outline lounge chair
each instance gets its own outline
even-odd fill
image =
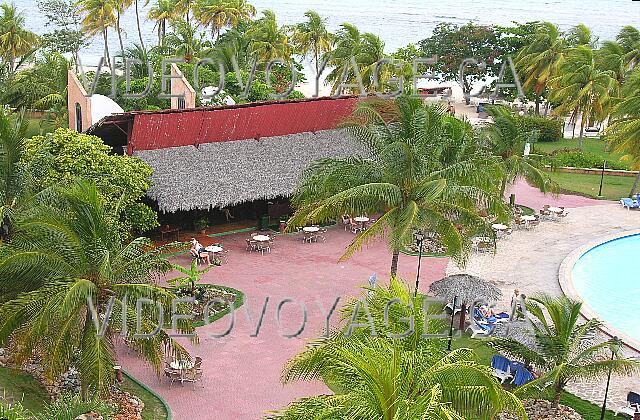
[[[493,368],[493,375],[501,381],[501,383],[504,383],[506,379],[512,378],[513,376],[510,369],[511,362],[503,356],[497,354],[492,357],[491,367]]]
[[[640,407],[640,394],[633,392],[628,392],[627,398],[626,405],[621,407],[614,411],[616,416],[620,413],[626,414],[632,417],[634,416],[635,411],[637,407]]]
[[[518,363],[515,370],[515,374],[512,381],[512,384],[519,386],[523,385],[535,379],[533,375],[529,370],[525,368],[523,364]]]
[[[471,322],[467,330],[471,330],[471,338],[474,338],[479,335],[482,336],[489,336],[494,332],[495,328],[495,324],[490,324],[479,321],[472,316]]]
[[[449,302],[444,308],[444,310],[447,314],[451,314],[453,311],[453,302]],[[454,315],[459,313],[461,310],[461,306],[462,305],[458,304],[456,306]]]
[[[621,198],[620,201],[621,205],[629,210],[632,208],[636,209],[640,207],[640,205],[637,201],[630,198]]]
[[[474,317],[480,320],[489,324],[492,324],[504,322],[508,322],[510,317],[506,312],[502,312],[494,315],[494,316],[485,317],[477,306],[474,309]]]

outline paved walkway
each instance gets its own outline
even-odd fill
[[[317,337],[324,329],[326,313],[338,296],[342,302],[360,293],[359,286],[365,284],[372,273],[376,272],[380,282],[387,282],[391,255],[383,242],[377,242],[346,262],[338,263],[338,258],[354,236],[338,227],[330,228],[326,243],[303,244],[293,236],[280,236],[271,254],[248,253],[244,250],[246,234],[237,234],[219,238],[230,251],[229,262],[208,272],[203,282],[230,286],[245,292],[248,302],[238,310],[234,330],[225,338],[211,338],[210,333],[219,333],[227,328],[230,316],[198,329],[200,343],[195,346],[187,345],[193,355],[203,357],[204,381],[194,389],[190,384],[172,386],[156,377],[152,370],[132,354],[122,352],[120,360],[123,367],[163,396],[172,407],[175,419],[259,419],[268,410],[282,408],[294,399],[330,391],[320,382],[298,383],[282,386],[279,380],[283,365],[303,348],[308,339]],[[514,240],[501,245],[498,256],[508,254],[509,270],[497,263],[492,265],[497,272],[487,277],[497,280],[508,293],[518,283],[524,291],[547,290],[558,292],[555,264],[559,264],[561,257],[592,235],[627,226],[608,214],[610,206],[590,207],[603,210],[592,217],[589,209],[569,217],[566,227],[589,227],[589,234],[574,236],[571,230],[558,230],[553,238],[541,238],[530,247],[524,245],[514,253],[509,246],[519,243],[519,238],[536,238],[534,231],[513,234]],[[524,184],[520,183],[514,186],[518,202],[536,209],[547,203],[570,207],[604,203],[575,196],[546,197]],[[431,282],[444,276],[448,260],[444,258],[423,258],[421,277],[421,290],[426,290]],[[291,333],[299,328],[302,320],[301,308],[293,304],[286,304],[281,313],[285,322],[280,329],[277,324],[276,312],[279,302],[287,297],[305,305],[308,319],[303,333],[298,338],[284,338],[282,333]],[[401,254],[398,273],[412,285],[415,278],[417,258]],[[247,320],[246,309],[250,309],[254,323],[258,319],[265,297],[270,297],[258,337],[251,337],[252,323]],[[630,224],[640,215],[623,213],[624,219]],[[541,261],[546,261],[544,271],[539,270]],[[331,318],[332,324],[338,319],[335,313]],[[183,257],[179,261],[185,265],[189,262]],[[317,302],[321,302],[324,310],[320,310]]]
[[[508,307],[513,290],[517,288],[526,295],[531,295],[542,291],[557,295],[562,293],[558,281],[558,269],[563,259],[572,251],[584,244],[613,233],[636,229],[640,226],[640,212],[624,210],[620,205],[609,202],[598,202],[599,205],[568,209],[569,215],[561,222],[544,222],[530,231],[522,230],[515,231],[508,238],[499,241],[496,254],[475,254],[463,270],[450,263],[447,269],[448,274],[464,271],[493,281],[502,288],[504,301],[497,305],[503,308]],[[628,378],[613,378],[609,398],[609,407],[618,407],[624,404],[627,392],[640,390],[640,377]],[[575,394],[598,404],[602,404],[605,386],[605,380],[573,384],[568,388]],[[633,352],[627,349],[628,356],[639,356]]]
[[[353,238],[353,234],[338,227],[332,227],[325,243],[304,244],[293,236],[279,236],[271,254],[249,253],[245,251],[245,239],[249,234],[236,234],[218,238],[230,252],[229,263],[213,269],[205,275],[204,282],[231,286],[244,292],[249,300],[237,313],[236,326],[228,337],[217,339],[208,337],[212,332],[219,333],[228,328],[228,316],[210,325],[197,329],[200,339],[199,345],[192,347],[192,355],[203,357],[204,387],[199,386],[194,390],[191,384],[170,386],[156,377],[150,368],[133,355],[123,352],[121,359],[123,367],[163,396],[173,409],[175,419],[257,419],[262,417],[265,411],[281,408],[297,398],[329,392],[321,382],[298,383],[282,386],[279,380],[284,363],[298,353],[309,339],[318,337],[323,332],[325,317],[316,302],[321,302],[327,312],[338,296],[344,303],[349,297],[360,295],[359,285],[367,284],[369,276],[376,272],[380,281],[388,282],[391,254],[383,243],[378,242],[344,263],[337,262],[343,250]],[[308,312],[308,321],[305,329],[300,338],[284,338],[279,331],[276,319],[276,308],[283,298],[291,298],[300,303],[304,303]],[[443,277],[447,258],[423,258],[421,273],[421,290],[427,290],[429,283]],[[286,304],[282,311],[284,333],[292,333],[300,327],[302,319],[301,309],[293,304]],[[399,262],[399,274],[413,285],[418,258],[401,254]],[[250,336],[253,329],[247,320],[245,309],[250,308],[254,321],[258,319],[265,297],[269,297],[262,327],[257,337]],[[180,262],[187,266],[188,262],[184,257]],[[331,320],[336,321],[339,317],[334,313]]]

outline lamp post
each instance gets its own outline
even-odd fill
[[[458,296],[454,296],[452,311],[451,318],[450,327],[448,337],[448,342],[447,351],[451,351],[452,340],[453,328],[454,319],[455,313],[455,309],[457,304],[457,300]]]
[[[599,188],[599,192],[598,197],[602,197],[602,192],[604,173],[606,168],[607,162],[606,160],[605,160],[602,167],[600,184]]]
[[[603,403],[600,416],[600,420],[604,420],[605,416],[606,406],[608,394],[610,383],[612,371],[612,366],[610,365],[608,370],[608,374],[607,379],[605,391]],[[615,353],[613,347],[611,350],[611,359],[609,360],[613,361],[615,356]],[[613,338],[613,342],[617,344],[618,340],[618,336],[614,336]]]
[[[423,247],[423,243],[425,236],[423,232],[419,231],[415,233],[415,237],[419,245],[419,256],[417,270],[416,282],[414,294],[414,297],[417,297],[417,295],[419,284],[419,280],[421,264],[422,253]]]

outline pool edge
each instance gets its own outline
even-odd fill
[[[602,332],[610,337],[616,336],[622,340],[625,345],[636,352],[640,352],[640,341],[639,341],[612,327],[594,310],[584,301],[575,289],[573,284],[572,273],[573,268],[578,259],[592,249],[598,246],[608,242],[630,236],[640,235],[640,229],[636,229],[608,235],[589,242],[575,249],[566,256],[561,263],[558,272],[558,281],[562,291],[568,297],[582,301],[581,315],[587,319],[598,318],[604,323],[600,329]]]

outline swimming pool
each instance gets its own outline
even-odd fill
[[[636,341],[640,342],[640,290],[640,235],[632,235],[609,241],[590,249],[577,260],[572,269],[572,281],[574,289],[583,301],[596,313],[598,318],[604,321],[610,326],[627,335]]]

